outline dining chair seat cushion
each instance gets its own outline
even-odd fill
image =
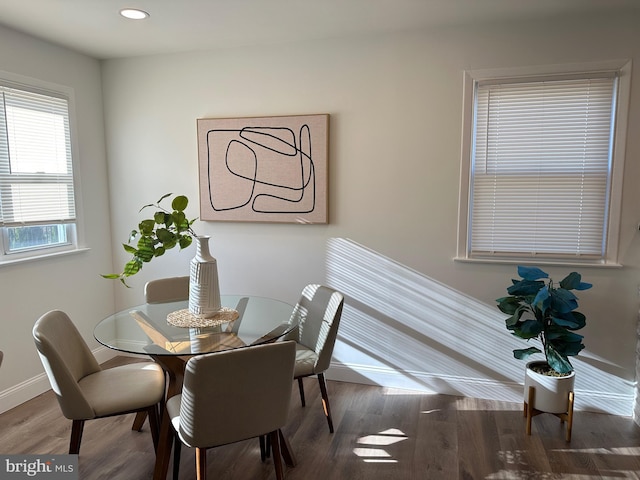
[[[102,370],[87,376],[79,380],[78,384],[88,402],[93,408],[96,417],[108,416],[125,411],[131,411],[149,406],[159,402],[164,395],[165,377],[163,370],[159,365],[149,362],[140,362]],[[127,395],[122,394],[127,391]]]
[[[315,369],[318,360],[318,356],[315,351],[308,348],[302,344],[296,343],[296,358],[294,370],[294,378],[309,376],[316,374]]]

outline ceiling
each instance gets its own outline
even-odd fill
[[[624,9],[640,10],[640,0],[0,0],[0,24],[101,59],[292,42],[380,33],[469,23],[541,18],[550,16],[600,13]],[[147,20],[133,21],[124,19],[117,13],[123,7],[136,7],[151,13]]]

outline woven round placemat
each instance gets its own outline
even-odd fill
[[[167,322],[172,325],[178,327],[194,328],[203,327],[211,327],[236,320],[239,316],[238,311],[227,307],[223,307],[212,316],[207,318],[190,313],[188,309],[184,309],[173,312],[167,315]]]

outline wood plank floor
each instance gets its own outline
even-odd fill
[[[640,479],[640,429],[630,418],[583,412],[575,413],[572,442],[566,444],[560,420],[550,414],[534,417],[532,436],[526,436],[521,404],[439,395],[412,394],[376,387],[329,381],[328,388],[334,416],[335,433],[330,435],[320,404],[319,391],[315,377],[305,380],[307,407],[300,406],[297,388],[292,388],[292,406],[288,425],[284,430],[297,457],[298,465],[285,471],[287,480],[403,480],[442,479],[446,480],[495,479]],[[79,460],[81,480],[142,480],[151,478],[155,459],[147,423],[141,433],[130,431],[134,415],[87,421]],[[50,391],[0,416],[0,454],[61,454],[67,452],[71,422],[63,417],[53,394]],[[208,478],[236,480],[274,480],[275,472],[271,460],[260,462],[258,440],[211,449],[208,455]],[[194,451],[183,446],[180,479],[195,480]],[[107,362],[106,366],[132,361],[124,356]]]

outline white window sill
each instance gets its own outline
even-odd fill
[[[493,258],[476,258],[454,257],[454,262],[469,263],[501,264],[518,265],[544,265],[577,267],[600,268],[623,268],[622,264],[611,262],[607,263],[597,262],[561,260],[537,259],[515,259]]]
[[[43,260],[45,259],[63,256],[72,255],[89,251],[91,249],[87,247],[82,247],[74,249],[68,250],[49,253],[43,253],[35,255],[19,257],[15,258],[6,258],[0,261],[0,268],[4,266],[15,265],[30,262]]]

